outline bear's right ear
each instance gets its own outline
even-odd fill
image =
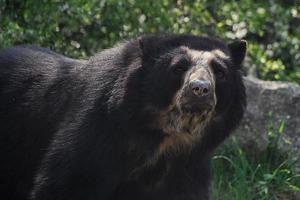
[[[157,38],[154,36],[141,36],[136,40],[138,40],[139,48],[141,49],[142,55],[143,60],[146,61],[146,60],[149,61],[154,58],[155,58],[158,52],[157,43]]]
[[[141,36],[137,38],[138,44],[139,44],[139,48],[140,48],[144,56],[144,54],[147,54],[148,48],[147,48],[149,45],[149,40],[148,42],[149,38],[146,36]]]
[[[236,66],[240,66],[242,63],[245,57],[247,49],[247,42],[244,40],[237,40],[233,42],[228,44],[228,47],[230,51],[231,55],[231,57],[233,61]]]

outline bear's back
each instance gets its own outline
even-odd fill
[[[77,92],[71,88],[59,87],[63,84],[72,86],[72,82],[76,82],[74,74],[74,68],[84,65],[85,61],[79,61],[71,59],[55,53],[47,49],[34,46],[18,46],[0,51],[0,125],[1,129],[0,140],[0,169],[1,173],[0,180],[0,185],[6,187],[2,190],[12,194],[19,194],[26,193],[31,186],[33,177],[54,133],[58,128],[59,124],[63,119],[68,107],[70,103],[70,96]],[[20,191],[10,191],[10,188],[16,188]],[[15,199],[21,199],[21,196],[16,196]]]

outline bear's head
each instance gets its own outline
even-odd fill
[[[147,122],[155,129],[161,130],[166,136],[160,147],[160,151],[164,151],[170,147],[176,147],[188,144],[192,144],[201,138],[211,145],[217,144],[225,138],[229,133],[238,123],[242,117],[243,111],[245,104],[245,91],[240,73],[241,65],[246,53],[246,41],[235,41],[227,45],[222,41],[208,37],[203,37],[184,35],[182,36],[143,36],[136,40],[140,49],[141,67],[137,69],[141,78],[131,84],[139,88],[139,99],[142,103],[144,113],[151,114],[151,119]]]

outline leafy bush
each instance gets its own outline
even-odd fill
[[[300,8],[299,0],[269,0],[265,1],[253,0],[228,1],[220,0],[158,0],[154,1],[128,0],[119,1],[115,0],[52,0],[25,0],[0,0],[0,47],[6,47],[22,43],[33,43],[48,47],[66,55],[79,58],[83,58],[105,48],[110,47],[119,41],[145,33],[180,33],[203,34],[217,36],[227,40],[238,38],[245,38],[249,43],[249,54],[246,64],[246,73],[268,80],[286,80],[300,83],[300,16],[299,12]]]

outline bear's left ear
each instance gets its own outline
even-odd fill
[[[228,44],[228,47],[230,51],[231,55],[231,57],[233,61],[236,66],[240,66],[242,63],[245,57],[247,49],[247,42],[244,40],[237,40],[233,42]]]

